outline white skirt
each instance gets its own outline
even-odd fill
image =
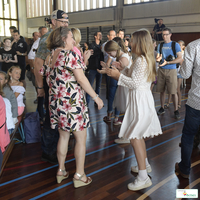
[[[155,108],[154,100],[151,92],[150,89],[146,89],[142,90],[129,90],[128,97],[128,102],[126,110],[124,117],[119,134],[120,139],[122,137],[126,139],[140,139],[148,137],[152,137],[157,135],[162,134],[161,126]]]

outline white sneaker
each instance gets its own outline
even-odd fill
[[[131,169],[132,172],[137,173],[138,173],[138,166],[132,166]],[[152,170],[151,166],[149,165],[147,166],[146,167],[147,173],[150,173]]]
[[[122,138],[117,138],[119,139],[115,139],[114,142],[120,144],[130,143],[130,140]]]
[[[149,177],[143,181],[142,181],[138,179],[140,178],[136,177],[135,181],[131,183],[128,184],[128,189],[134,191],[140,190],[151,186],[152,184],[152,182]]]

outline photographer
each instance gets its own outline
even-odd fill
[[[163,41],[162,32],[162,31],[165,27],[165,25],[163,23],[163,19],[156,19],[155,17],[155,21],[156,25],[155,25],[152,33],[152,37],[157,41],[157,44],[159,44]]]
[[[168,28],[164,28],[162,32],[163,40],[164,38],[164,43],[159,44],[157,50],[157,54],[156,61],[159,62],[158,76],[157,85],[157,92],[160,92],[160,95],[161,107],[157,113],[159,115],[164,114],[165,112],[164,108],[165,96],[165,88],[167,85],[168,94],[172,94],[172,98],[174,106],[174,113],[175,119],[179,119],[180,118],[178,108],[177,86],[177,75],[176,64],[182,62],[182,56],[181,49],[179,44],[171,41],[171,37],[172,33],[170,29]],[[174,55],[173,46],[174,43],[174,50],[175,48],[176,55]]]

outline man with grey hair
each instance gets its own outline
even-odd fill
[[[47,56],[48,56],[50,52],[47,48],[46,43],[47,38],[51,32],[47,32],[40,41],[38,49],[36,54],[35,61],[35,66],[34,73],[36,78],[37,88],[38,97],[44,97],[45,95],[45,100],[46,114],[44,123],[43,127],[42,140],[42,148],[43,152],[42,156],[42,160],[45,161],[55,164],[58,163],[57,156],[56,157],[57,144],[59,136],[58,130],[53,129],[52,130],[50,125],[49,106],[49,88],[46,82],[46,78],[41,75],[40,72],[41,69]],[[52,12],[51,17],[52,28],[53,30],[59,27],[63,26],[67,26],[69,25],[69,21],[67,13],[61,10],[56,10]]]

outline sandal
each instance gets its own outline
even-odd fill
[[[178,103],[178,109],[182,108],[181,107],[180,103],[179,105]]]
[[[168,103],[164,105],[164,109],[168,109],[170,104]]]
[[[61,183],[62,182],[62,180],[66,179],[67,178],[69,177],[69,172],[66,172],[65,170],[59,169],[58,171],[61,171],[63,173],[63,175],[58,175],[56,177],[57,178],[57,183]],[[66,172],[66,175],[65,172]],[[65,175],[64,174],[65,174]]]
[[[85,182],[82,180],[81,180],[85,174],[85,173],[82,175],[81,175],[76,172],[75,174],[80,178],[78,179],[73,178],[74,187],[76,188],[84,186],[89,185],[92,181],[91,177],[85,177],[87,178]]]
[[[104,122],[110,123],[111,122],[111,118],[110,118],[107,116],[106,115],[103,119]]]

